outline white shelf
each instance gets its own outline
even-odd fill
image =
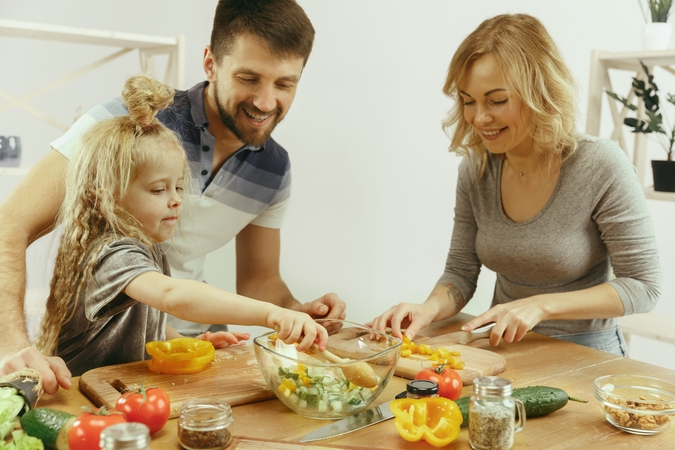
[[[646,186],[646,174],[650,166],[647,148],[648,143],[645,133],[634,133],[634,141],[632,157],[629,152],[624,132],[624,119],[628,113],[628,109],[624,107],[620,112],[617,108],[617,102],[608,96],[604,91],[618,92],[622,91],[612,87],[610,76],[610,70],[619,70],[633,72],[635,77],[644,78],[641,62],[651,70],[655,67],[660,67],[671,74],[675,74],[675,49],[661,50],[618,52],[610,52],[595,50],[591,52],[591,64],[586,129],[586,133],[595,136],[600,136],[600,127],[603,97],[607,99],[614,126],[610,138],[617,142],[626,153],[631,157],[631,161],[636,168],[638,176],[643,185],[646,198],[651,199],[675,202],[675,193],[658,192],[654,191],[653,186]],[[641,118],[644,114],[644,102],[638,98],[637,112]],[[632,90],[627,97],[633,98]],[[627,84],[626,89],[630,90],[631,86]]]
[[[178,37],[169,37],[145,35],[74,27],[70,27],[57,25],[11,20],[0,19],[0,35],[4,36],[41,39],[48,40],[118,47],[144,49],[179,45]]]
[[[0,97],[8,100],[0,105],[0,115],[13,108],[21,108],[38,118],[66,132],[69,126],[31,106],[29,101],[79,77],[132,51],[139,50],[141,72],[151,74],[159,78],[155,69],[154,57],[160,55],[169,55],[164,75],[163,82],[177,89],[185,89],[185,39],[184,35],[168,36],[157,36],[73,27],[13,20],[0,19],[0,37],[27,38],[114,47],[118,50],[90,64],[19,97],[15,97],[4,92],[4,88],[0,85]],[[0,176],[22,176],[29,172],[30,167],[0,167]],[[4,45],[0,40],[0,45]]]
[[[666,192],[654,191],[654,186],[650,186],[644,188],[646,198],[654,200],[671,201],[675,202],[675,192]]]

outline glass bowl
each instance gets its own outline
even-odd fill
[[[293,345],[289,353],[276,347],[276,333],[272,332],[256,337],[253,343],[259,367],[270,388],[282,402],[292,410],[302,416],[319,419],[335,419],[347,417],[367,409],[384,389],[394,373],[400,354],[401,340],[356,323],[331,319],[318,319],[317,322],[327,327],[341,326],[340,331],[330,335],[326,349],[341,358],[350,358],[349,363],[331,363],[318,351],[296,352]],[[359,387],[345,377],[345,372],[350,376],[350,368],[363,368],[374,371],[373,387]],[[377,336],[377,340],[371,339],[371,335]]]
[[[675,419],[675,384],[655,378],[636,375],[607,375],[594,380],[594,396],[600,403],[601,410],[609,422],[616,427],[626,432],[643,435],[650,435],[659,433],[667,429]]]

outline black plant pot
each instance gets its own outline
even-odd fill
[[[654,186],[654,191],[667,192],[675,192],[675,161],[653,160],[651,162],[653,174]]]

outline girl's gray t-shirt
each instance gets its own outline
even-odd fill
[[[137,240],[125,238],[105,246],[99,254],[92,278],[86,290],[78,301],[74,316],[62,329],[59,338],[57,353],[66,363],[73,376],[78,376],[91,369],[102,366],[143,360],[148,358],[145,348],[145,342],[165,340],[166,313],[131,298],[122,292],[132,280],[143,273],[153,271],[171,275],[166,256],[160,245],[154,245],[150,249]]]
[[[500,185],[503,159],[489,153],[486,171],[482,179],[478,180],[476,171],[466,156],[460,165],[457,188],[454,227],[445,271],[438,283],[450,283],[459,289],[467,301],[473,296],[482,264],[497,274],[492,306],[540,294],[575,291],[606,283],[615,288],[623,303],[626,315],[647,312],[653,308],[660,296],[661,272],[655,236],[643,189],[634,169],[623,151],[612,141],[579,134],[577,150],[563,162],[557,184],[550,198],[541,211],[527,221],[516,223],[503,213]],[[552,336],[599,331],[617,327],[617,318],[606,319],[542,321],[533,331]]]

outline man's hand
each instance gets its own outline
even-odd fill
[[[315,300],[299,305],[298,310],[306,313],[315,319],[335,319],[344,320],[346,317],[346,303],[339,298],[337,294],[333,293],[329,293]],[[338,332],[342,325],[338,323],[334,323],[326,327],[327,331],[331,334]]]
[[[0,377],[26,368],[30,368],[39,372],[42,377],[42,387],[47,394],[53,394],[58,391],[59,386],[65,389],[70,389],[71,385],[71,373],[63,360],[59,357],[47,357],[43,355],[36,349],[32,347],[26,347],[16,353],[8,354],[0,360]]]
[[[216,349],[226,348],[236,346],[243,346],[247,344],[244,342],[250,338],[250,334],[248,333],[219,331],[217,332],[206,331],[205,333],[196,337],[198,339],[209,341],[213,344]]]

